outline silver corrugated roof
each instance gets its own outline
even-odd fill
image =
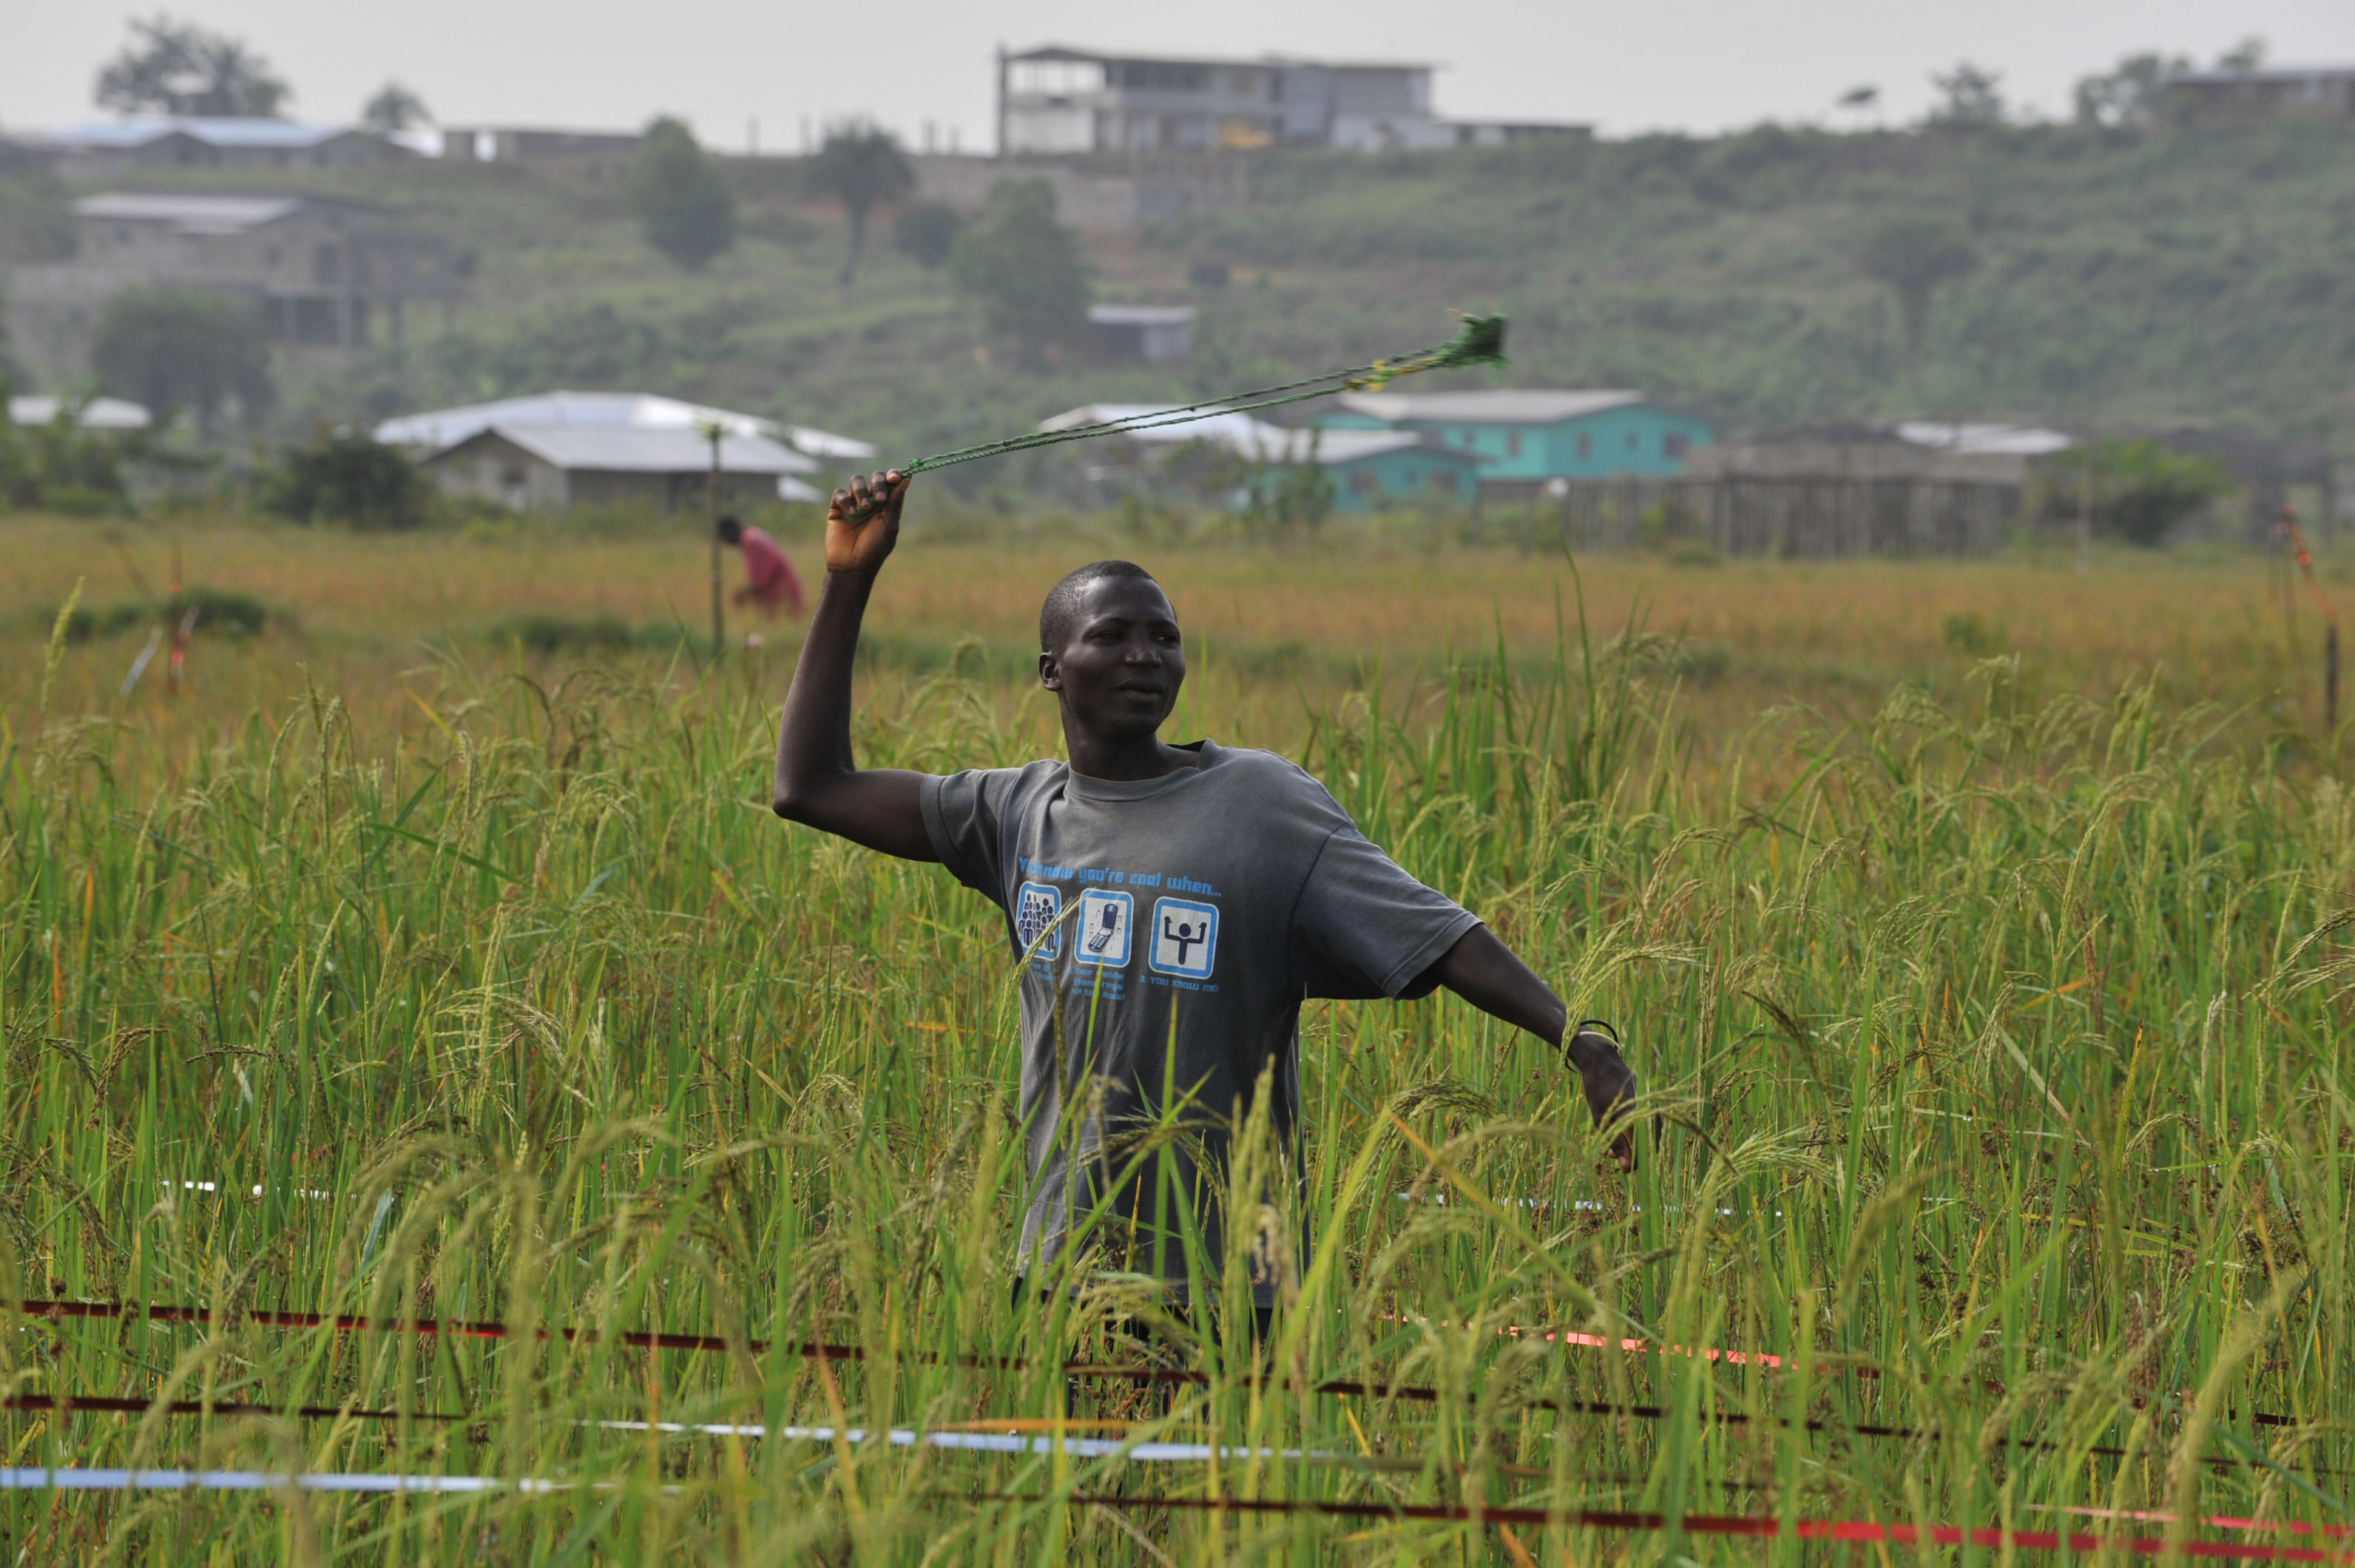
[[[1089,305],[1086,314],[1087,320],[1094,325],[1150,326],[1188,325],[1197,318],[1196,308],[1187,305],[1169,306],[1100,304]]]
[[[63,149],[124,149],[140,147],[169,134],[181,133],[218,148],[296,149],[310,148],[346,135],[366,134],[345,126],[306,123],[259,117],[136,117],[118,122],[88,123],[48,133],[44,139],[48,145]]]
[[[506,429],[556,427],[598,430],[695,430],[715,423],[730,436],[783,436],[788,444],[809,456],[840,460],[862,460],[876,455],[871,444],[811,427],[783,426],[762,417],[650,394],[560,390],[404,416],[381,422],[373,432],[376,440],[390,444],[444,450],[493,425]],[[808,472],[817,465],[810,463],[795,472]]]
[[[1551,424],[1645,401],[1641,391],[1623,389],[1563,390],[1529,389],[1498,389],[1422,393],[1379,392],[1340,394],[1338,402],[1350,411],[1390,421],[1409,421]]]
[[[1320,465],[1344,464],[1424,444],[1435,452],[1477,463],[1486,460],[1440,446],[1414,432],[1327,429],[1318,432],[1273,425],[1237,411],[1226,411],[1182,423],[1123,432],[1134,440],[1158,444],[1200,440],[1227,449],[1248,460],[1262,462],[1306,462],[1313,448]],[[1079,407],[1041,421],[1040,430],[1060,431],[1176,411],[1171,406],[1146,404],[1096,404]]]
[[[708,473],[711,465],[711,444],[700,432],[687,429],[496,424],[467,438],[495,434],[558,468],[570,471],[683,474]],[[785,475],[811,472],[816,464],[765,435],[723,435],[720,442],[720,466],[723,473]],[[433,455],[443,456],[463,441]]]
[[[172,223],[181,230],[192,232],[232,232],[264,225],[291,215],[305,206],[304,198],[165,195],[104,194],[77,200],[73,205],[77,217],[94,219]]]

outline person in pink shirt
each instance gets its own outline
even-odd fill
[[[799,615],[804,606],[804,590],[796,573],[774,539],[759,528],[744,528],[737,517],[727,515],[717,524],[719,539],[741,549],[747,573],[748,583],[731,597],[734,604],[757,604],[765,615],[773,618],[781,603],[789,614]]]

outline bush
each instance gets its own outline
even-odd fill
[[[947,262],[956,240],[965,227],[962,217],[951,207],[929,203],[901,211],[895,222],[894,239],[897,248],[928,270],[938,270]]]
[[[2231,473],[2211,458],[2178,453],[2153,440],[2101,443],[2059,454],[2044,464],[2044,517],[2056,524],[2076,518],[2087,464],[2091,464],[2092,518],[2096,532],[2141,547],[2155,547],[2210,503],[2233,489]]]
[[[171,408],[192,409],[200,430],[208,431],[220,410],[233,403],[250,423],[274,402],[267,333],[258,309],[250,302],[230,299],[204,287],[142,286],[126,289],[107,300],[91,336],[91,361],[109,390],[145,404],[161,424]]]
[[[197,588],[185,592],[178,601],[182,614],[192,608],[197,613],[197,633],[247,637],[261,634],[273,620],[282,622],[286,618],[254,595],[234,591]],[[115,635],[142,626],[161,625],[173,618],[169,605],[156,603],[123,603],[101,608],[79,606],[68,622],[68,639],[78,642]],[[54,612],[41,612],[33,618],[43,632],[54,624]]]
[[[123,469],[124,461],[145,453],[145,432],[115,433],[81,429],[73,404],[61,403],[57,416],[44,426],[22,427],[0,419],[0,506],[27,510],[48,510],[69,516],[87,517],[123,514],[132,510]],[[6,396],[5,383],[0,383],[0,400]]]
[[[262,503],[268,509],[302,523],[336,522],[357,528],[395,529],[414,528],[423,521],[432,485],[423,474],[400,452],[355,431],[321,429],[310,445],[286,453],[279,465],[263,478]]]
[[[1974,658],[1986,658],[2002,652],[2009,645],[2008,630],[2000,621],[1991,622],[1973,611],[1948,613],[1944,622],[1943,634],[1946,645],[1956,653]]]
[[[957,285],[978,302],[987,330],[1036,357],[1043,348],[1076,338],[1084,328],[1092,277],[1075,235],[1057,222],[1054,190],[1043,179],[1005,181],[992,188],[984,219],[956,238],[947,264]]]
[[[733,195],[682,122],[666,117],[655,120],[642,139],[630,178],[629,197],[649,244],[686,269],[696,272],[735,243],[739,224]]]

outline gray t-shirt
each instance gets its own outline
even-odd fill
[[[1416,981],[1477,919],[1409,875],[1364,837],[1328,791],[1299,767],[1270,752],[1201,743],[1198,767],[1145,782],[1098,781],[1052,761],[925,779],[921,802],[930,840],[951,873],[1002,908],[1016,954],[1035,949],[1021,978],[1021,1105],[1034,1194],[1021,1239],[1025,1272],[1056,1253],[1075,1216],[1109,1194],[1105,1264],[1176,1280],[1187,1277],[1178,1229],[1186,1217],[1199,1227],[1206,1272],[1218,1275],[1228,1126],[1241,1127],[1261,1072],[1273,1063],[1272,1125],[1292,1152],[1298,1104],[1297,1022],[1303,998],[1421,996]],[[1188,1128],[1121,1182],[1165,1104]],[[1262,1276],[1254,1293],[1266,1301],[1273,1285]]]

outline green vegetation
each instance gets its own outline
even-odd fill
[[[1770,126],[1724,137],[1540,142],[1368,156],[1303,153],[1259,156],[1251,165],[1251,206],[1172,219],[1118,241],[1090,236],[1078,248],[1102,297],[1193,302],[1201,310],[1196,361],[1183,368],[1099,367],[1007,352],[976,301],[906,251],[870,246],[854,294],[837,288],[847,242],[837,207],[811,189],[800,159],[704,158],[736,199],[739,242],[688,273],[647,247],[621,169],[582,159],[493,165],[433,162],[345,170],[172,172],[156,188],[315,190],[383,203],[478,261],[444,333],[440,311],[411,309],[405,349],[383,344],[346,373],[288,367],[279,431],[559,385],[644,387],[858,433],[901,457],[998,437],[1081,401],[1187,400],[1429,342],[1452,305],[1510,314],[1513,365],[1459,382],[1632,386],[1740,429],[1823,416],[1977,412],[2098,419],[2202,418],[2331,445],[2355,458],[2355,325],[2341,258],[2355,234],[2355,139],[2340,127],[2287,125],[2240,133],[2049,124],[1850,135]],[[1941,218],[1979,260],[1975,271],[1935,286],[1913,353],[1897,291],[1859,265],[1881,226],[1915,213]],[[1192,286],[1188,269],[1207,256],[1229,267],[1229,287]],[[1020,470],[957,481],[1012,489]]]
[[[2084,508],[2097,531],[2139,547],[2155,547],[2207,504],[2232,490],[2232,477],[2221,464],[2203,456],[2178,453],[2153,441],[2111,442],[2061,453],[2049,464],[2044,481],[2043,512],[2049,520],[2073,517]]]
[[[61,400],[58,414],[45,425],[25,427],[9,421],[0,423],[0,504],[16,510],[47,510],[83,516],[129,510],[130,494],[124,469],[126,461],[144,453],[148,445],[144,432],[128,435],[82,429],[76,421],[77,406]],[[0,381],[0,401],[7,396],[7,385]]]
[[[432,115],[421,97],[398,81],[389,80],[362,107],[360,121],[365,127],[381,133],[397,133],[432,123]]]
[[[123,291],[108,300],[91,334],[91,356],[95,370],[108,389],[147,407],[162,423],[179,409],[192,411],[199,431],[209,432],[221,411],[233,405],[250,425],[267,412],[276,397],[266,330],[252,303],[201,287],[140,286]]]
[[[1274,1241],[1313,1235],[1316,1262],[1288,1278],[1270,1366],[1209,1322],[1172,1319],[1116,1271],[1116,1235],[1013,1307],[1007,1278],[1021,1189],[1004,922],[938,868],[889,861],[776,823],[765,801],[780,665],[606,648],[588,661],[407,655],[381,688],[302,686],[287,704],[215,676],[178,701],[117,694],[123,647],[16,638],[0,677],[0,1142],[11,1163],[0,1241],[5,1296],[201,1307],[195,1323],[0,1315],[0,1375],[14,1393],[191,1401],[210,1414],[16,1412],[15,1464],[275,1467],[483,1476],[555,1487],[440,1497],[0,1496],[0,1530],[30,1561],[306,1558],[319,1563],[1414,1561],[1806,1561],[1798,1547],[1539,1526],[1156,1509],[1156,1497],[1842,1519],[2217,1539],[2200,1515],[2342,1525],[2355,1403],[2348,909],[2355,834],[2344,788],[2274,744],[2216,741],[2218,715],[2138,681],[2100,701],[2069,694],[2074,671],[1995,659],[1939,701],[1909,682],[1858,701],[1852,720],[1745,711],[1695,735],[1671,645],[1626,622],[1581,625],[1568,576],[1515,565],[1572,608],[1559,638],[1444,659],[1409,689],[1369,630],[1414,610],[1457,563],[1432,557],[1389,598],[1351,591],[1353,560],[1218,551],[1170,565],[1291,598],[1290,635],[1335,609],[1321,653],[1362,662],[1357,688],[1302,697],[1290,670],[1238,679],[1208,638],[1180,731],[1285,748],[1414,872],[1476,908],[1589,1013],[1623,1024],[1657,1116],[1632,1179],[1612,1171],[1560,1064],[1455,1002],[1312,1004],[1304,1023],[1305,1157],[1295,1187],[1247,1125],[1234,1187]],[[951,667],[920,679],[879,669],[858,738],[868,763],[930,769],[1028,759],[1051,744],[1044,709]],[[973,1428],[1225,1448],[1178,1463],[904,1447],[840,1434]],[[1833,637],[1846,604],[1935,592],[1965,571],[1739,571],[1745,605],[1773,583]],[[302,560],[408,560],[404,583],[479,578],[483,559],[415,537],[291,546]],[[509,1339],[271,1327],[266,1309],[506,1321]],[[990,559],[908,549],[912,589],[964,595]],[[878,635],[965,635],[973,616],[881,605]],[[1199,1373],[1154,1390],[1060,1371],[1066,1360]],[[825,1440],[604,1425],[661,1421],[826,1429]],[[2065,573],[2090,635],[2118,625],[2118,595]],[[709,1334],[722,1350],[634,1349],[618,1332]],[[2236,613],[2207,592],[2208,618],[2179,633],[2229,636]],[[1974,655],[1999,632],[1947,633]]]
[[[1084,328],[1092,277],[1076,235],[1058,222],[1054,189],[1043,178],[1003,182],[991,189],[987,208],[978,222],[956,237],[948,260],[948,272],[962,291],[977,302],[986,331],[1037,362],[1050,348],[1073,341]]]
[[[665,116],[648,125],[631,171],[630,200],[642,224],[646,242],[687,271],[698,271],[735,243],[738,230],[736,203],[728,185],[709,163],[685,123]]]
[[[245,42],[193,24],[177,22],[161,13],[151,19],[130,18],[131,39],[100,72],[95,95],[100,107],[125,115],[146,114],[197,117],[274,117],[293,91]]]
[[[337,523],[364,528],[408,528],[422,523],[432,491],[432,482],[407,454],[352,430],[321,427],[308,444],[284,452],[263,479],[261,496],[266,509],[300,523]]]
[[[915,187],[915,175],[892,133],[868,122],[852,121],[829,128],[806,173],[814,189],[841,203],[848,226],[848,245],[839,281],[846,289],[854,283],[870,215],[878,204],[904,199]]]
[[[1918,353],[1924,337],[1932,296],[1937,288],[1968,275],[1978,265],[1978,255],[1949,222],[1934,216],[1916,216],[1890,219],[1873,230],[1859,251],[1858,265],[1865,274],[1891,287],[1897,298],[1909,349]]]
[[[922,204],[903,210],[894,222],[894,240],[897,248],[928,270],[936,271],[945,264],[964,225],[962,216],[953,208],[939,204]]]

